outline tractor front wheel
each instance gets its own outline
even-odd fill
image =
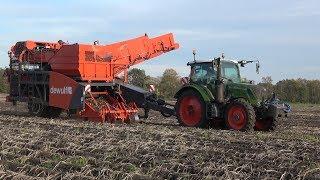
[[[181,125],[189,127],[197,127],[204,128],[208,126],[208,120],[206,117],[206,112],[205,103],[201,96],[196,92],[192,90],[188,90],[188,91],[183,92],[179,98],[178,98],[176,106],[176,111],[178,120]]]
[[[255,120],[255,112],[252,106],[247,102],[244,100],[238,99],[229,103],[227,106],[225,117],[226,126],[230,129],[241,131],[252,131],[254,126]]]

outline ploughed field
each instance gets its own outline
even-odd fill
[[[227,179],[295,179],[299,178],[312,179],[320,179],[320,107],[304,105],[294,107],[294,111],[288,119],[282,118],[276,131],[271,133],[255,132],[248,133],[214,129],[203,129],[179,127],[175,118],[163,118],[159,113],[153,113],[149,119],[139,123],[123,124],[97,124],[76,119],[69,118],[65,116],[59,119],[47,119],[28,116],[25,105],[21,104],[16,109],[2,99],[0,103],[0,179],[41,179],[45,178],[56,179],[161,179],[214,179],[218,178]]]

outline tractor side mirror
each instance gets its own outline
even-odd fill
[[[259,74],[260,74],[260,62],[258,60],[256,63],[256,73]]]

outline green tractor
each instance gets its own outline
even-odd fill
[[[223,56],[212,60],[203,62],[194,60],[187,65],[191,67],[191,72],[189,78],[189,82],[182,87],[176,94],[175,97],[177,100],[175,108],[177,119],[181,125],[189,127],[199,127],[203,128],[211,126],[214,124],[222,124],[229,129],[243,131],[250,131],[254,129],[260,131],[270,131],[275,129],[277,125],[277,120],[279,116],[284,115],[290,111],[290,106],[279,101],[274,94],[268,96],[265,89],[256,85],[251,82],[243,82],[240,73],[240,67],[244,67],[246,64],[256,62],[257,73],[259,73],[259,61],[241,61],[225,60]]]

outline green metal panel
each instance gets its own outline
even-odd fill
[[[229,83],[227,84],[226,85],[226,96],[232,99],[242,98],[249,102],[250,104],[254,106],[258,106],[258,100],[256,96],[254,94],[252,89],[251,88],[252,85],[248,84],[240,83]]]

